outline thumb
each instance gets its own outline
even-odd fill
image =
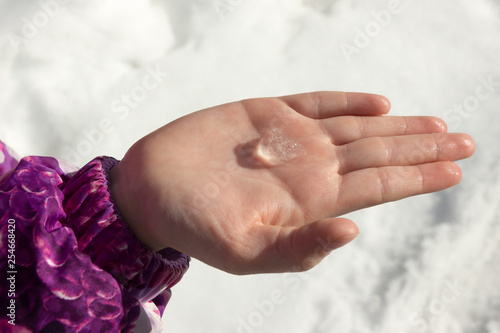
[[[299,271],[305,271],[311,269],[324,259],[332,251],[352,241],[359,233],[359,229],[351,220],[343,218],[330,218],[316,221],[298,228],[294,227],[281,228],[277,227],[263,228],[261,237],[265,239],[271,239],[276,243],[269,247],[266,256],[266,261],[267,271],[272,272]]]

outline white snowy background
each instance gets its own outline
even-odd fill
[[[95,156],[105,154],[121,158],[131,144],[155,128],[198,109],[249,97],[271,96],[318,90],[370,91],[390,97],[393,115],[435,115],[447,120],[450,131],[470,133],[477,143],[474,157],[459,163],[463,170],[463,183],[452,189],[367,209],[349,215],[359,226],[362,234],[351,244],[333,253],[318,267],[306,273],[236,277],[194,261],[182,282],[173,289],[174,295],[166,311],[164,332],[233,332],[352,333],[475,332],[500,333],[500,122],[500,0],[450,1],[422,0],[287,0],[275,1],[253,0],[0,0],[0,137],[22,155],[47,155],[65,158],[81,165]]]

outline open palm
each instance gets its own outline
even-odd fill
[[[362,208],[419,194],[442,190],[460,182],[460,169],[452,161],[468,157],[474,152],[473,140],[465,134],[448,134],[443,120],[432,117],[395,117],[383,116],[390,108],[387,99],[377,95],[333,92],[318,92],[276,98],[251,99],[203,110],[179,119],[150,134],[134,145],[112,173],[113,197],[130,227],[144,243],[155,249],[172,247],[220,269],[237,274],[302,270],[312,268],[331,251],[351,241],[359,233],[356,225],[350,220],[334,217]]]

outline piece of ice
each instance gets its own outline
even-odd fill
[[[294,158],[305,154],[305,150],[303,146],[295,141],[294,139],[286,134],[282,130],[275,128],[267,131],[263,134],[255,147],[254,156],[258,161],[267,166],[273,166],[289,161]]]

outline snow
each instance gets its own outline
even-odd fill
[[[68,0],[14,1],[0,0],[0,137],[22,155],[36,154],[63,157],[79,165],[102,153],[120,158],[131,144],[160,125],[202,108],[249,97],[278,95],[317,90],[363,91],[384,94],[392,100],[392,115],[435,115],[448,121],[450,131],[470,133],[478,147],[473,158],[458,163],[463,169],[463,183],[452,189],[363,210],[349,215],[359,226],[362,234],[352,244],[334,252],[314,270],[303,273],[235,277],[195,261],[181,283],[174,288],[172,300],[165,313],[165,332],[280,332],[327,333],[500,332],[500,227],[500,151],[497,144],[500,125],[500,3],[496,0],[465,1],[357,0],[253,0],[142,0]]]

